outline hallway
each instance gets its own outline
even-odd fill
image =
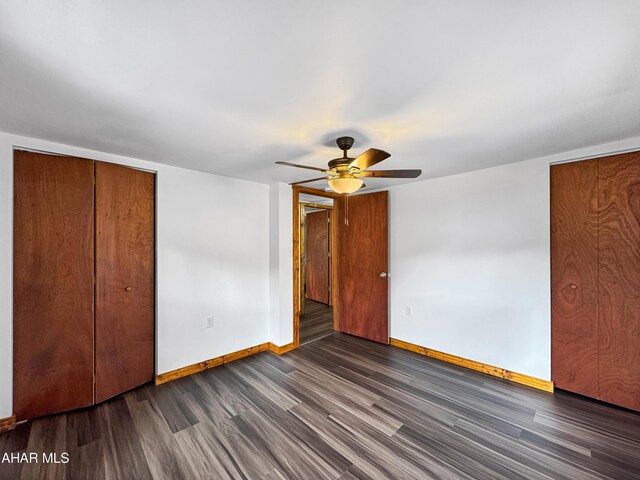
[[[305,299],[305,314],[300,316],[300,345],[317,340],[333,333],[333,306],[325,304],[308,299]]]

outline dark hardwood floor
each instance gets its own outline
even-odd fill
[[[0,464],[1,478],[136,479],[225,479],[411,479],[416,478],[485,479],[640,479],[640,415],[565,393],[548,394],[392,347],[336,333],[281,356],[266,352],[159,386],[147,385],[95,407],[27,422],[0,436],[0,455],[5,452],[70,452],[69,464]]]
[[[300,343],[303,344],[317,340],[333,333],[333,307],[329,305],[314,301],[309,299],[305,299],[305,314],[300,317]]]

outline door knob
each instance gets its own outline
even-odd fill
[[[131,286],[127,286],[125,289],[126,292],[130,292],[132,289],[132,287]]]
[[[379,276],[382,278],[386,278],[388,276],[386,272],[381,272]]]

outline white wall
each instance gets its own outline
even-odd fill
[[[269,187],[265,185],[202,173],[9,134],[0,133],[0,419],[12,415],[12,271],[13,145],[17,146],[117,163],[157,171],[157,350],[156,369],[160,373],[268,341],[269,293]],[[213,314],[217,325],[210,331],[205,330],[205,317]]]
[[[269,202],[270,210],[269,214],[270,230],[269,258],[270,280],[270,306],[269,335],[270,341],[280,346],[293,342],[293,280],[292,275],[293,269],[292,240],[293,236],[292,211],[292,189],[288,184],[276,183],[269,186]]]
[[[390,188],[390,337],[544,379],[550,379],[550,255],[549,164],[640,148],[640,137],[522,162]],[[406,305],[412,306],[412,316],[406,316]]]
[[[163,167],[159,172],[158,205],[158,372],[164,372],[268,341],[269,293],[269,202],[267,185],[216,176],[183,169]],[[204,329],[207,315],[214,315],[214,329]]]

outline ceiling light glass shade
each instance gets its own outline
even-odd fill
[[[353,193],[359,189],[364,183],[362,179],[356,178],[336,178],[328,180],[328,184],[331,189],[337,193],[342,194],[349,194]]]

